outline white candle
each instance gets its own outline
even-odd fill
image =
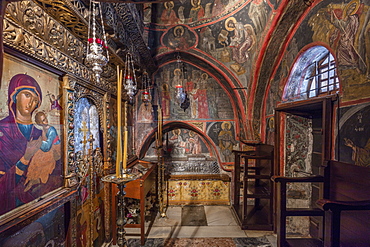
[[[125,126],[124,137],[124,142],[123,157],[123,169],[126,174],[127,160],[127,155],[128,139],[128,132],[126,127]]]

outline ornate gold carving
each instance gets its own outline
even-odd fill
[[[4,20],[4,44],[42,61],[62,71],[67,72],[87,81],[92,84],[107,91],[113,91],[112,83],[107,82],[107,78],[103,78],[98,84],[93,80],[94,76],[91,72],[82,62],[85,55],[85,44],[78,39],[64,27],[45,13],[42,9],[30,1],[24,1],[9,3]],[[115,77],[115,72],[109,66],[105,66],[104,76]],[[108,81],[113,81],[109,77]]]
[[[100,177],[104,175],[104,170],[103,155],[100,148],[97,148],[93,151],[92,156],[92,163],[94,170],[95,173]]]
[[[51,1],[49,0],[36,0],[35,2],[44,8],[43,9],[48,9],[48,13],[69,29],[76,35],[81,39],[86,38],[88,32],[86,23],[85,19],[78,15],[67,5],[68,2],[64,0],[55,0]],[[83,11],[85,15],[88,11],[82,8],[82,6],[80,3],[80,11]]]
[[[110,133],[110,125],[111,127],[110,118],[110,104],[109,106],[110,98],[110,94],[106,93],[104,96],[104,104],[105,104],[103,120],[104,122],[104,143],[106,143],[106,145],[104,151],[104,156],[106,157],[104,161],[105,161],[104,169],[106,170],[111,168],[111,164],[110,163],[112,155],[112,149],[111,145],[112,139],[113,138]]]
[[[87,155],[83,155],[83,152],[81,151],[79,151],[75,154],[76,158],[76,172],[78,176],[80,184],[81,183],[82,183],[88,172],[88,164]]]
[[[63,95],[62,97],[63,105],[65,105],[63,115],[64,113],[64,126],[65,124],[64,133],[64,140],[66,140],[64,143],[65,147],[64,148],[66,154],[64,162],[66,165],[64,172],[65,180],[65,187],[71,187],[77,184],[77,180],[75,171],[76,171],[74,151],[74,131],[73,133],[74,125],[74,103],[73,90],[69,86],[69,81],[72,79],[68,76],[64,76],[62,81]]]
[[[5,16],[30,32],[42,39],[49,44],[71,57],[73,57],[82,63],[85,49],[83,43],[69,32],[59,23],[61,20],[56,21],[44,12],[43,9],[38,6],[31,1],[24,1],[20,2],[16,2],[9,4]],[[72,24],[77,26],[79,25],[72,22],[73,18],[70,13],[64,12],[64,20],[70,20]],[[47,1],[55,4],[55,1]]]

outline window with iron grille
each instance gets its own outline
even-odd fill
[[[334,58],[332,54],[328,51],[327,55],[320,60],[312,63],[311,66],[314,66],[314,69],[312,70],[313,74],[311,77],[307,78],[309,82],[307,85],[307,93],[309,98],[318,96],[318,95],[339,89],[339,79],[336,72],[336,63]]]
[[[331,52],[326,47],[320,46],[313,46],[308,49],[299,56],[292,68],[284,90],[283,101],[293,101],[302,100],[326,94],[330,94],[339,90],[340,84],[337,72],[337,67],[335,59]]]

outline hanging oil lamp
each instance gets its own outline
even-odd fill
[[[126,55],[125,74],[124,76],[125,80],[125,89],[129,98],[130,103],[133,103],[133,99],[137,92],[136,78],[135,73],[132,56],[131,53],[128,52]],[[132,72],[132,76],[131,74]]]
[[[144,91],[142,92],[141,99],[145,106],[149,106],[148,105],[151,100],[151,96],[149,92],[149,77],[147,72],[145,70],[143,74],[143,79]]]
[[[88,35],[88,40],[86,56],[86,61],[87,65],[92,67],[92,71],[94,72],[95,76],[97,82],[100,82],[101,73],[103,72],[103,67],[108,63],[109,59],[108,48],[105,33],[103,20],[102,15],[102,11],[100,3],[92,0],[90,0],[89,18]],[[97,34],[96,13],[100,13],[101,24],[102,28],[102,33],[100,36]],[[106,54],[103,52],[106,51]]]
[[[177,102],[181,107],[181,104],[185,101],[186,97],[186,93],[185,92],[182,83],[183,85],[183,69],[181,66],[181,59],[179,54],[177,57],[177,69],[174,71],[179,71],[180,74],[178,80],[178,85],[176,85],[176,95],[175,97]]]

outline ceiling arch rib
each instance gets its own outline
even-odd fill
[[[272,25],[270,29],[271,34],[267,36],[263,50],[260,54],[256,68],[254,80],[249,91],[249,99],[248,103],[251,107],[248,108],[247,117],[249,119],[253,119],[253,125],[250,126],[254,129],[250,129],[246,130],[255,133],[260,133],[263,122],[263,111],[266,94],[266,91],[273,74],[275,66],[279,63],[279,59],[284,52],[284,48],[289,40],[290,35],[299,21],[299,20],[310,7],[305,1],[299,0],[292,0],[288,1],[285,1],[281,8],[281,15],[279,15],[275,21],[276,25]]]

